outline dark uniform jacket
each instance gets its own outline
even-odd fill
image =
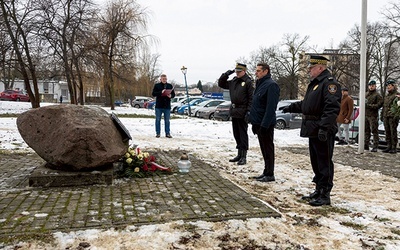
[[[368,117],[378,117],[378,112],[380,108],[381,108],[383,103],[383,99],[382,97],[376,89],[372,91],[369,90],[366,94],[366,111],[365,115]]]
[[[245,118],[247,112],[249,112],[251,108],[253,95],[254,90],[253,81],[247,74],[240,78],[235,77],[231,80],[228,81],[229,76],[224,72],[218,80],[218,86],[224,89],[229,89],[230,97],[232,104],[230,110],[230,114],[232,118]]]
[[[152,92],[152,96],[156,97],[156,101],[155,108],[167,109],[169,108],[170,110],[171,106],[171,99],[167,96],[162,96],[162,91],[165,89],[173,89],[173,88],[173,86],[169,83],[164,84],[160,82],[160,83],[155,84]],[[171,98],[175,98],[175,94],[174,90],[172,90],[171,94]]]
[[[341,88],[340,86],[328,70],[324,70],[323,72],[309,83],[304,99],[300,102],[292,103],[289,107],[290,112],[295,113],[302,113],[303,117],[300,135],[302,137],[318,137],[318,130],[321,129],[333,134],[337,133],[337,125],[336,120],[340,110],[341,94]]]
[[[381,118],[384,117],[394,117],[394,115],[390,110],[394,100],[395,100],[397,93],[396,89],[393,89],[393,91],[389,92],[388,93],[385,97],[384,100],[383,107],[381,115]],[[382,120],[384,119],[380,119]]]
[[[253,102],[250,113],[250,121],[252,125],[260,125],[261,127],[268,128],[276,124],[276,113],[275,113],[279,99],[280,93],[280,89],[277,83],[272,79],[269,73],[261,79],[256,80],[256,86],[255,91],[253,97]]]

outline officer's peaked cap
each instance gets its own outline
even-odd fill
[[[235,69],[236,71],[240,71],[247,70],[247,65],[242,63],[237,63]]]
[[[311,55],[310,58],[310,62],[309,60],[310,65],[317,65],[315,64],[327,65],[328,61],[329,61],[326,57],[318,55]]]

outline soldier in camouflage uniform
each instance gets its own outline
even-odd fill
[[[364,149],[369,151],[369,144],[372,131],[373,141],[373,147],[371,152],[377,152],[378,145],[379,141],[378,128],[378,118],[379,120],[378,113],[379,109],[381,108],[383,103],[383,99],[379,92],[376,89],[376,82],[372,79],[368,84],[368,91],[366,94],[366,99],[365,128],[365,140]]]
[[[381,119],[384,123],[386,140],[387,144],[387,148],[382,151],[386,153],[390,153],[394,154],[397,153],[396,149],[398,144],[397,131],[397,127],[399,122],[399,118],[395,117],[391,110],[390,110],[394,100],[398,94],[396,86],[394,80],[388,80],[386,83],[387,90],[388,92],[384,99],[383,107],[381,115]]]

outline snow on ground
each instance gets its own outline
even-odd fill
[[[243,220],[233,220],[218,222],[206,222],[202,221],[190,222],[177,221],[163,224],[140,226],[129,226],[122,230],[109,230],[93,229],[66,233],[58,232],[54,233],[55,243],[41,243],[36,241],[19,243],[17,247],[21,249],[70,249],[78,247],[80,242],[90,243],[90,249],[271,249],[400,249],[400,228],[399,195],[400,185],[398,179],[375,172],[338,164],[335,165],[335,186],[332,192],[332,206],[316,208],[310,206],[300,200],[301,195],[312,191],[313,187],[311,181],[312,173],[308,155],[293,154],[284,147],[307,147],[308,140],[299,137],[299,129],[287,130],[275,130],[276,162],[275,172],[276,183],[259,183],[248,178],[260,174],[263,168],[262,159],[257,139],[249,130],[250,147],[248,155],[248,165],[238,166],[227,161],[236,153],[230,122],[214,121],[183,117],[178,119],[171,119],[171,129],[172,139],[166,138],[163,132],[161,138],[155,138],[154,118],[120,118],[122,122],[129,130],[133,138],[132,144],[136,144],[143,149],[182,149],[219,169],[220,173],[250,193],[269,203],[283,214],[281,218],[262,218]],[[31,151],[19,134],[16,125],[16,118],[0,118],[0,150],[13,151]],[[0,114],[24,112],[30,108],[30,103],[0,102]],[[152,115],[155,111],[128,107],[117,107],[113,112],[117,114],[131,113]],[[399,163],[393,162],[393,167]]]

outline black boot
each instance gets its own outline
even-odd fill
[[[237,164],[238,165],[245,165],[247,161],[246,159],[247,155],[247,150],[241,150],[241,157]]]
[[[320,189],[318,188],[316,188],[313,193],[309,194],[308,196],[306,195],[307,196],[302,196],[302,200],[307,200],[309,201],[313,199],[317,199],[320,194]]]
[[[241,152],[242,152],[239,148],[238,150],[238,155],[232,159],[229,160],[229,162],[238,162],[241,158]]]
[[[389,152],[389,153],[394,154],[398,153],[397,152],[397,149],[396,148],[392,148]]]
[[[388,147],[384,150],[381,152],[388,153],[389,153],[391,149],[391,147],[389,144]]]
[[[312,206],[318,206],[329,205],[331,204],[330,199],[330,191],[329,191],[326,189],[321,189],[318,198],[314,199],[313,199],[308,203]]]

